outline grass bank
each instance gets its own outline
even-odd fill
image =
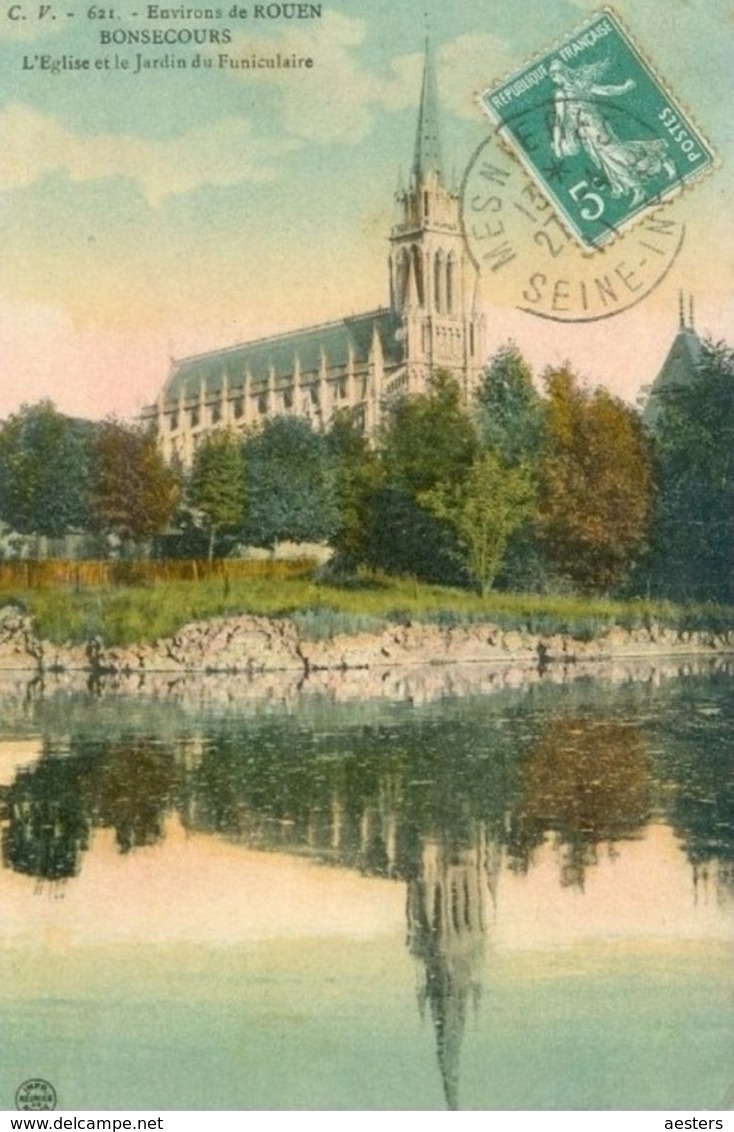
[[[506,629],[548,634],[565,633],[582,640],[594,638],[615,625],[632,630],[656,624],[679,630],[724,630],[734,628],[734,608],[711,606],[678,606],[668,602],[606,600],[569,596],[493,593],[483,598],[465,591],[395,578],[362,576],[349,586],[320,583],[302,570],[271,577],[261,571],[245,576],[214,576],[197,580],[163,579],[126,584],[72,585],[65,587],[35,588],[18,585],[0,588],[0,605],[17,601],[32,615],[38,635],[57,644],[82,642],[96,636],[112,647],[170,637],[186,622],[247,613],[294,619],[308,639],[323,639],[338,633],[377,631],[389,623],[423,621],[447,626],[489,621]]]

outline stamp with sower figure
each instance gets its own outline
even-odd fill
[[[604,9],[553,47],[482,95],[482,106],[497,126],[500,137],[515,153],[577,240],[588,249],[603,247],[639,217],[709,170],[715,162],[712,149],[641,55],[611,9]]]

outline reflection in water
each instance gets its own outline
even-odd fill
[[[448,1109],[458,1109],[460,1056],[468,1004],[478,1005],[481,988],[479,977],[484,946],[486,896],[496,882],[499,863],[498,846],[486,844],[483,829],[478,829],[475,844],[457,852],[436,841],[426,841],[423,847],[419,874],[408,882],[407,918],[409,950],[425,967],[425,981],[418,998],[423,1010],[428,1002],[436,1035],[438,1060]]]
[[[347,716],[327,728],[308,725],[294,716],[212,719],[197,728],[184,724],[165,740],[142,725],[107,738],[79,724],[60,749],[49,740],[40,759],[3,790],[3,861],[12,870],[55,883],[79,873],[95,828],[112,828],[121,854],[162,839],[167,817],[177,813],[185,828],[257,849],[285,851],[407,884],[407,946],[422,968],[419,1006],[431,1016],[447,1107],[459,1106],[459,1065],[467,1013],[478,1005],[486,929],[496,902],[501,861],[522,874],[533,868],[538,849],[549,842],[555,847],[560,885],[582,887],[603,845],[611,853],[621,840],[642,837],[651,819],[672,826],[698,879],[711,874],[720,885],[731,886],[734,869],[734,777],[725,737],[727,700],[700,701],[682,699],[652,713],[622,699],[616,712],[589,704],[571,704],[565,712],[532,711],[523,698],[500,713],[480,701],[354,725]]]
[[[555,720],[544,730],[538,741],[529,751],[523,767],[521,796],[512,816],[509,850],[517,869],[527,871],[533,850],[544,842],[550,830],[561,848],[561,883],[583,887],[586,869],[596,863],[598,846],[606,843],[611,849],[614,843],[637,835],[651,815],[652,787],[644,742],[637,726],[616,720],[568,717]]]

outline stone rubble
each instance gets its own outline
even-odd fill
[[[47,673],[86,672],[95,677],[136,676],[157,673],[184,676],[195,674],[253,675],[265,673],[293,673],[297,680],[314,679],[317,673],[366,670],[385,674],[396,668],[424,669],[439,666],[489,665],[514,668],[521,672],[610,660],[633,660],[666,656],[723,656],[734,653],[734,631],[681,632],[655,625],[645,629],[627,630],[616,627],[588,642],[561,635],[542,635],[504,630],[488,623],[445,627],[417,622],[390,626],[379,632],[334,636],[327,640],[306,639],[293,621],[251,615],[207,620],[184,625],[172,638],[122,648],[108,647],[97,637],[82,645],[54,645],[37,637],[30,617],[21,607],[10,604],[0,609],[0,672]]]

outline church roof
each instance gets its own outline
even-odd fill
[[[267,381],[272,368],[276,381],[291,378],[298,363],[303,374],[317,372],[320,368],[323,353],[327,369],[347,367],[351,350],[355,368],[364,367],[369,357],[375,329],[380,337],[384,360],[387,364],[401,362],[402,347],[396,336],[401,320],[390,310],[384,308],[303,329],[285,333],[174,361],[163,393],[165,401],[177,401],[182,393],[186,400],[197,396],[203,381],[207,394],[220,392],[225,372],[230,388],[241,385],[248,371],[255,381]]]
[[[429,42],[426,40],[426,46],[421,97],[419,110],[413,166],[413,173],[418,179],[429,173],[436,173],[441,181],[443,180],[443,167],[440,137],[437,86],[433,57]]]
[[[655,428],[660,417],[666,392],[689,384],[695,379],[702,352],[701,342],[693,327],[682,325],[673,342],[661,369],[652,386],[643,414],[643,420],[649,428]]]

